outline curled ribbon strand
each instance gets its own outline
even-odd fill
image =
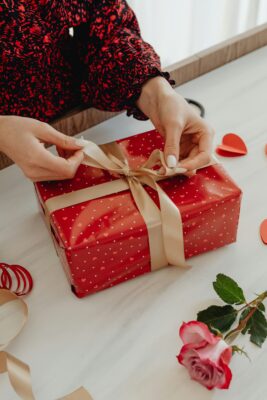
[[[14,390],[22,400],[35,400],[35,398],[32,389],[29,366],[5,351],[3,351],[9,344],[13,340],[19,335],[27,320],[28,316],[28,308],[25,302],[10,291],[5,289],[0,289],[0,311],[3,306],[10,302],[14,302],[19,313],[17,316],[13,315],[12,320],[17,327],[7,332],[5,339],[5,343],[0,343],[0,373],[7,373],[11,384]],[[70,394],[58,400],[94,400],[83,387]],[[0,312],[0,332],[3,332],[7,322]],[[10,315],[8,315],[8,326],[10,326]],[[0,340],[3,341],[2,336],[0,336]]]
[[[16,294],[17,296],[21,296],[27,294],[32,290],[33,286],[33,281],[31,275],[27,270],[27,269],[19,265],[11,265],[4,263],[0,263],[0,289],[6,289],[10,290]]]

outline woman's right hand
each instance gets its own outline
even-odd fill
[[[70,137],[59,132],[49,125],[34,119],[16,116],[0,116],[0,150],[13,160],[22,170],[26,177],[34,181],[57,180],[72,178],[75,174],[77,169],[83,160],[83,153],[80,146],[73,137]],[[71,156],[67,159],[54,155],[45,148],[44,143],[56,145],[58,149],[67,150],[72,152]]]

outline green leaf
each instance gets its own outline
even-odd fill
[[[214,289],[218,295],[225,303],[230,304],[242,304],[246,302],[243,291],[233,279],[223,274],[219,274],[216,276],[216,280],[213,284]]]
[[[219,332],[224,332],[228,330],[232,325],[236,319],[238,312],[231,305],[221,306],[215,306],[213,305],[204,310],[200,311],[197,315],[197,320],[203,322],[208,325],[211,330],[215,328],[215,329],[221,331]]]
[[[258,309],[261,311],[265,312],[265,307],[263,303],[261,303],[258,305]]]
[[[260,347],[261,347],[265,340],[267,336],[267,321],[265,316],[261,311],[257,310],[256,310],[252,316],[249,321],[249,325],[248,332],[250,335],[250,341]]]

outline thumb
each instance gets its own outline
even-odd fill
[[[167,129],[165,135],[165,139],[164,154],[166,163],[169,168],[175,168],[179,160],[179,153],[180,139],[181,133],[179,129],[175,128],[171,128]]]
[[[72,155],[68,158],[66,160],[68,164],[73,167],[75,172],[76,172],[79,166],[82,162],[84,157],[84,153],[80,150],[78,151],[77,151]]]
[[[47,124],[43,124],[45,125],[38,133],[38,138],[47,143],[56,145],[59,148],[67,150],[78,150],[82,148],[83,147],[76,138],[69,136],[66,135],[58,131],[51,126]]]
[[[73,155],[66,159],[63,159],[59,157],[55,157],[56,163],[53,164],[54,168],[53,172],[57,170],[58,178],[56,179],[70,179],[74,177],[78,168],[82,162],[84,156],[83,152],[81,150],[77,151],[73,154]]]

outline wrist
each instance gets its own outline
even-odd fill
[[[173,94],[174,92],[171,86],[165,78],[159,76],[150,79],[143,84],[142,88],[141,93],[139,98],[136,103],[139,109],[144,112],[148,117],[151,110],[154,110],[156,106],[160,103],[162,99]]]
[[[4,115],[5,116],[0,116],[0,151],[5,153],[5,145],[7,136],[9,132],[8,131],[8,122],[10,121],[10,117],[12,116],[8,116]]]

